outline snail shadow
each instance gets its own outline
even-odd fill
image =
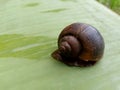
[[[36,59],[40,60],[41,58],[50,57],[49,55],[52,50],[54,46],[53,46],[54,44],[52,43],[56,43],[53,41],[56,41],[52,38],[43,36],[26,36],[18,34],[8,34],[4,35],[1,35],[0,38],[0,57],[8,57],[23,58],[32,59]]]
[[[98,62],[96,61],[87,61],[81,60],[77,58],[75,58],[69,57],[71,58],[63,56],[62,56],[59,51],[60,50],[55,50],[51,55],[54,59],[63,63],[68,66],[73,67],[89,67],[93,66]]]
[[[89,69],[97,66],[95,65],[98,65],[99,61],[92,64],[90,63],[89,65],[85,63],[79,63],[81,64],[76,66],[70,63],[68,65],[68,62],[61,61],[56,59],[51,56],[52,58],[50,59],[54,62],[52,62],[53,66],[57,67],[61,67],[64,68],[62,67],[69,68],[73,69],[71,68],[75,69],[73,68],[80,70],[78,69],[82,70],[86,69],[90,68]]]

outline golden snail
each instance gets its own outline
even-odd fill
[[[89,66],[93,65],[102,58],[104,51],[104,47],[105,47],[103,38],[96,28],[93,27],[93,26],[83,23],[74,23],[70,25],[63,29],[63,30],[60,34],[58,40],[58,49],[52,53],[52,57],[55,59],[60,61],[70,66]]]

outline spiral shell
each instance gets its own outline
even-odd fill
[[[70,25],[63,29],[63,30],[60,34],[58,40],[58,48],[54,53],[53,51],[52,56],[56,59],[61,61],[68,65],[73,66],[88,66],[92,65],[102,58],[104,51],[104,41],[101,35],[98,31],[97,29],[90,25],[83,23],[74,23]]]

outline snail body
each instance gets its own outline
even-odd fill
[[[64,63],[70,66],[88,66],[93,65],[102,58],[104,51],[104,41],[101,35],[98,31],[97,29],[90,25],[83,23],[74,23],[70,25],[63,29],[63,30],[60,34],[58,40],[58,49],[52,53],[52,57],[63,62]]]

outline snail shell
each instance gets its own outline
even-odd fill
[[[97,29],[90,25],[83,23],[74,23],[70,25],[63,29],[63,30],[60,34],[58,40],[58,49],[52,53],[52,57],[63,62],[64,63],[71,66],[88,66],[93,65],[99,60],[102,58],[104,51],[104,41],[101,35],[98,31]]]

